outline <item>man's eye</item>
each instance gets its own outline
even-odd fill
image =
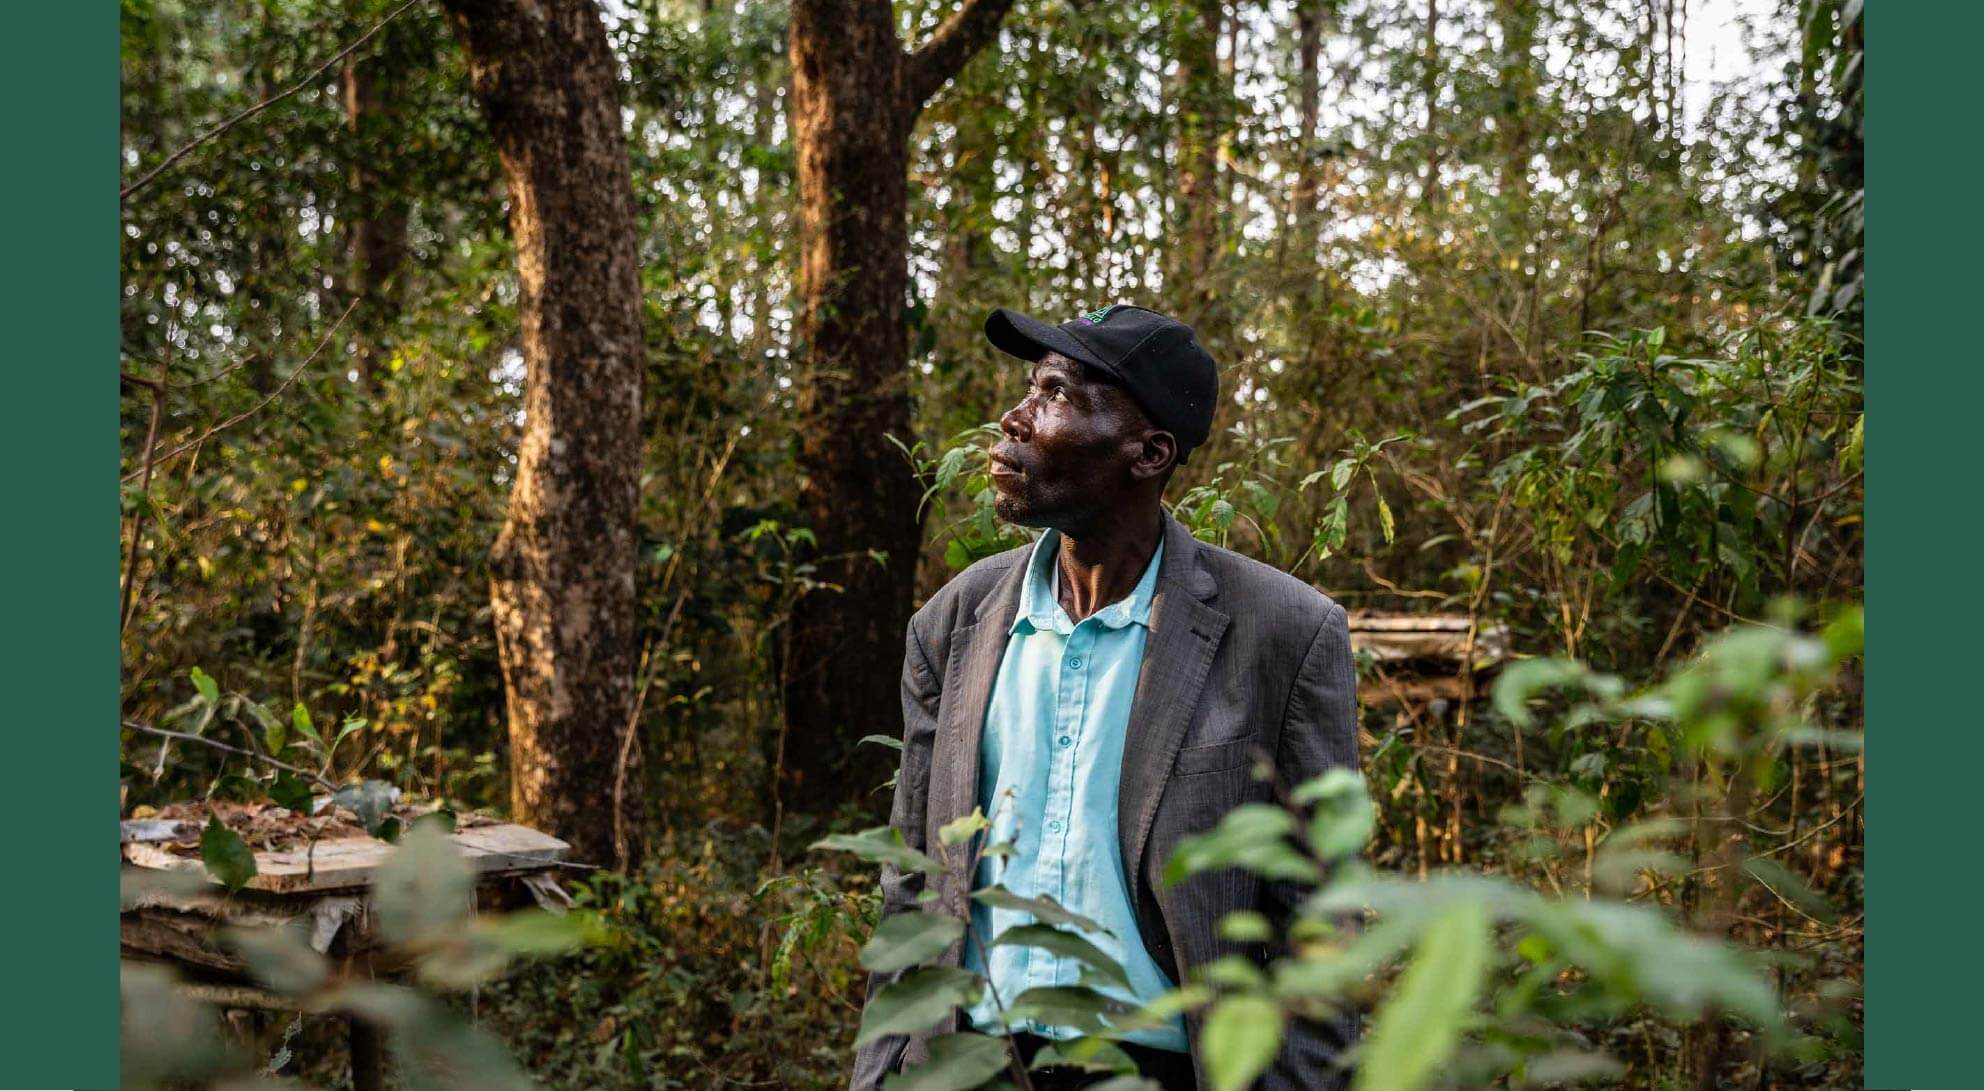
[[[1056,398],[1066,401],[1066,396],[1065,388],[1060,387],[1055,387],[1049,393],[1050,398]]]

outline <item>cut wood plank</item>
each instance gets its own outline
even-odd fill
[[[288,893],[359,888],[368,885],[375,869],[394,851],[394,846],[370,837],[320,841],[312,848],[255,852],[257,873],[246,885],[251,889],[275,893]],[[450,835],[478,873],[491,874],[542,869],[563,860],[570,848],[567,842],[518,824],[500,824],[459,830]],[[135,865],[148,868],[205,873],[199,858],[180,856],[143,841],[124,844],[124,857]]]
[[[1469,637],[1470,619],[1465,615],[1398,615],[1360,614],[1347,617],[1352,647],[1383,662],[1431,660],[1455,664],[1457,669],[1470,650]],[[1475,634],[1472,650],[1476,670],[1503,662],[1510,654],[1510,634],[1507,627],[1499,623],[1483,624]]]

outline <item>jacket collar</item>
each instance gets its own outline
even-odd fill
[[[1162,554],[1151,605],[1154,616],[1167,592],[1179,592],[1203,602],[1217,597],[1218,588],[1201,555],[1203,546],[1169,511],[1163,512]],[[1037,542],[1035,547],[1013,564],[994,588],[976,606],[973,617],[977,622],[998,621],[1000,631],[1009,633],[1020,611],[1027,575],[1040,547],[1054,532],[1050,531]]]
[[[1209,604],[1218,597],[1218,586],[1207,567],[1202,544],[1168,512],[1164,514],[1164,548],[1151,605],[1150,629],[1129,717],[1118,800],[1118,838],[1126,875],[1135,891],[1156,810],[1229,621],[1229,615]],[[937,742],[950,767],[942,803],[932,799],[933,828],[970,813],[976,803],[983,729],[993,685],[1019,607],[1028,561],[1021,556],[975,609],[974,623],[957,630],[948,667]],[[954,877],[961,910],[966,875]]]

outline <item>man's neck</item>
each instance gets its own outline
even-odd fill
[[[1055,561],[1059,575],[1058,601],[1070,618],[1078,622],[1130,594],[1139,582],[1159,544],[1163,528],[1162,511],[1155,505],[1106,517],[1085,528],[1080,537],[1065,530],[1060,532],[1060,544]]]

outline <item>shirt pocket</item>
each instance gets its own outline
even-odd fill
[[[1174,775],[1181,776],[1228,771],[1247,766],[1251,761],[1256,738],[1249,736],[1212,744],[1184,748],[1179,751],[1175,764]]]

